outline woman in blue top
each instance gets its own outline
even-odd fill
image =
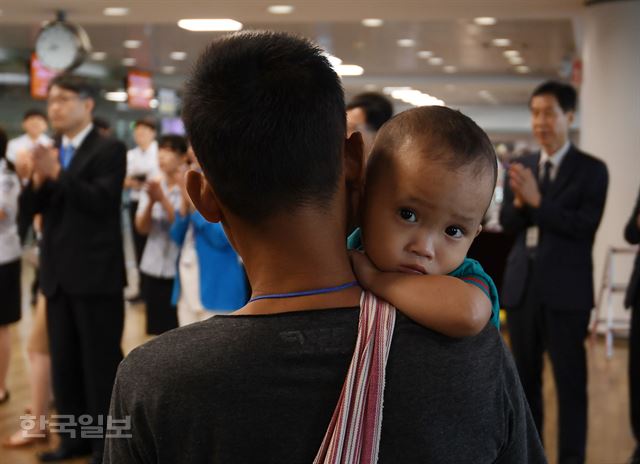
[[[204,320],[217,313],[227,313],[243,307],[247,300],[248,288],[243,267],[238,256],[231,246],[220,223],[211,223],[205,220],[201,214],[195,210],[182,182],[182,200],[180,208],[176,210],[175,219],[170,231],[170,236],[180,249],[180,255],[178,261],[178,271],[174,283],[172,301],[178,307],[178,321],[180,326]],[[189,148],[188,153],[192,159],[192,152]]]

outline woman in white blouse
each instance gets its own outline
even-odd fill
[[[176,135],[165,135],[159,139],[158,159],[161,176],[147,182],[144,190],[141,194],[136,214],[135,225],[138,233],[148,235],[140,266],[144,299],[146,303],[147,319],[147,333],[157,335],[178,326],[176,308],[171,303],[172,288],[176,270],[176,261],[179,251],[177,246],[170,238],[169,231],[175,217],[175,210],[179,208],[181,201],[179,177],[185,174],[183,169],[187,147],[186,138]]]
[[[6,385],[6,378],[9,366],[11,345],[9,325],[20,320],[21,314],[20,282],[21,270],[21,247],[16,219],[18,207],[18,198],[20,191],[20,183],[12,163],[5,158],[8,138],[6,134],[0,127],[0,293],[2,300],[0,307],[0,405],[8,400],[10,395]]]

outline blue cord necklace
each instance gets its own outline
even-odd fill
[[[284,293],[262,295],[251,298],[248,303],[260,300],[267,299],[273,299],[288,298],[304,296],[323,294],[335,292],[343,290],[349,288],[354,287],[359,285],[357,281],[353,281],[338,286],[332,287],[328,287],[304,291]]]

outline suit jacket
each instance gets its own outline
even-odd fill
[[[638,302],[638,300],[640,289],[640,252],[636,257],[634,267],[627,289],[624,303],[626,308],[629,308]],[[632,244],[636,244],[640,243],[640,229],[637,223],[637,218],[640,213],[640,192],[633,211],[633,212],[625,228],[625,238],[628,243]]]
[[[76,151],[67,170],[63,170],[56,181],[48,180],[36,192],[30,183],[21,194],[20,207],[32,213],[43,213],[43,230],[40,251],[40,286],[45,296],[52,296],[59,287],[68,294],[87,295],[121,293],[125,283],[123,250],[121,226],[121,197],[126,168],[126,146],[116,139],[102,137],[94,127]]]
[[[516,234],[516,240],[507,260],[502,290],[502,300],[506,308],[515,308],[525,304],[524,297],[529,279],[535,279],[537,302],[551,308],[567,310],[590,310],[594,305],[592,251],[595,235],[603,213],[608,185],[608,172],[605,163],[571,146],[559,168],[555,178],[537,209],[531,207],[515,208],[513,204],[514,195],[507,181],[500,221],[506,231]],[[536,224],[539,228],[539,238],[534,260],[530,262],[530,253],[526,246],[526,236],[527,228]],[[521,163],[532,170],[537,178],[540,153],[522,158]]]

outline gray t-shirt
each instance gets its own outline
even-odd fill
[[[335,407],[354,348],[358,321],[358,308],[295,312],[261,316],[219,316],[171,331],[136,349],[121,363],[113,392],[110,415],[119,420],[131,416],[131,438],[107,438],[105,453],[105,463],[291,463],[310,464],[315,457]],[[489,324],[478,336],[455,340],[428,330],[398,313],[387,371],[379,463],[474,463],[542,463],[546,461],[511,358],[496,328]]]

